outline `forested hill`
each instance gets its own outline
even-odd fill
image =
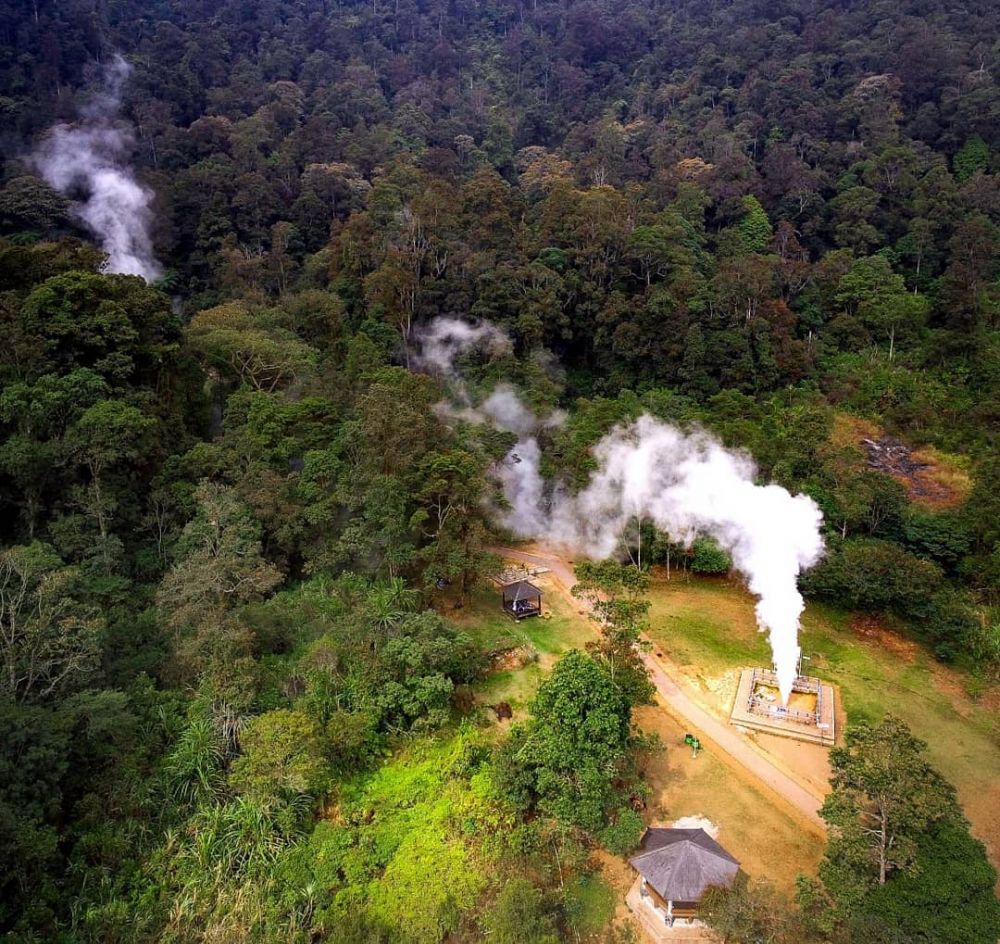
[[[340,225],[365,204],[368,186],[396,166],[413,165],[402,196],[425,193],[431,181],[450,192],[484,166],[517,187],[499,199],[513,220],[534,225],[516,241],[503,240],[501,258],[515,266],[534,260],[537,245],[569,243],[575,234],[545,228],[545,211],[524,216],[554,181],[610,185],[621,195],[590,239],[612,241],[598,303],[612,286],[622,305],[635,293],[630,281],[666,264],[656,256],[655,233],[631,231],[658,214],[684,181],[695,184],[713,237],[743,214],[742,198],[753,194],[773,220],[792,227],[779,244],[782,260],[817,262],[830,249],[886,253],[910,287],[938,289],[940,322],[967,330],[982,322],[982,299],[973,299],[992,246],[984,220],[997,211],[995,186],[987,171],[998,128],[994,3],[915,3],[405,3],[367,3],[45,3],[4,5],[0,72],[8,155],[58,118],[74,116],[75,94],[115,48],[130,56],[137,70],[126,94],[138,136],[136,152],[159,196],[157,242],[190,291],[204,298],[219,289],[219,261],[230,242],[255,258],[243,268],[227,255],[232,276],[278,290],[275,274],[246,275],[261,248],[270,250],[278,222],[295,228],[277,241],[299,262],[328,243],[331,218]],[[479,301],[494,315],[496,288],[464,277],[463,297],[441,299],[441,289],[422,293],[457,308]],[[781,291],[800,319],[821,318],[794,277]],[[453,229],[436,238],[460,237],[468,252],[481,250],[482,238]],[[738,311],[742,305],[723,284],[712,302]],[[587,344],[586,329],[563,325],[546,340],[572,334]],[[612,344],[613,317],[594,354]],[[967,250],[959,260],[949,248],[955,235]],[[691,285],[670,308],[690,303]],[[743,278],[757,283],[771,274],[757,271]],[[557,293],[562,309],[579,306]]]
[[[1000,674],[1000,457],[1000,5],[989,0],[804,0],[797,2],[487,0],[0,0],[0,933],[16,941],[529,941],[580,940],[570,878],[598,844],[622,854],[635,846],[643,794],[631,709],[650,694],[633,646],[646,611],[642,573],[597,567],[593,594],[620,593],[621,633],[564,658],[541,686],[530,717],[507,739],[473,710],[474,688],[495,663],[494,625],[454,616],[496,568],[498,469],[518,437],[441,413],[447,377],[413,369],[419,338],[436,317],[460,318],[510,342],[466,353],[461,363],[468,407],[505,382],[551,422],[535,422],[545,491],[581,489],[596,464],[590,448],[614,426],[646,414],[752,453],[759,478],[811,496],[824,512],[825,558],[799,581],[805,595],[908,636],[924,658],[949,663],[979,698]],[[899,740],[933,801],[908,815],[896,885],[880,886],[860,845],[835,847],[792,941],[859,941],[990,942],[995,876],[946,785],[921,761],[923,746],[892,720],[858,738]],[[99,240],[78,213],[87,186],[47,184],[38,154],[62,133],[62,142],[113,140],[115,174],[128,167],[151,195],[151,280],[107,271]],[[718,575],[732,563],[713,541],[675,544],[648,522],[636,523],[644,560]],[[562,749],[588,718],[571,716],[590,695],[602,736]],[[95,139],[50,130],[103,109]],[[123,195],[141,225],[142,191],[126,174]],[[849,841],[857,815],[850,803],[834,810]],[[490,882],[517,873],[510,895]]]

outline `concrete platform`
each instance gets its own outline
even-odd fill
[[[835,713],[835,688],[814,677],[803,677],[802,682],[818,693],[819,715],[818,721],[808,722],[784,713],[778,705],[774,705],[771,713],[765,713],[760,710],[752,711],[749,706],[750,698],[755,686],[761,682],[761,674],[770,675],[761,669],[745,668],[742,672],[730,720],[736,726],[800,740],[831,746],[836,742]]]
[[[654,944],[713,944],[719,940],[713,933],[698,921],[688,922],[679,921],[671,928],[665,924],[662,913],[657,910],[649,898],[643,898],[640,894],[640,879],[636,878],[626,897],[626,905],[636,918],[645,940]]]

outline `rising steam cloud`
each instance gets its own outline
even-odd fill
[[[636,520],[648,519],[675,541],[689,544],[698,535],[710,535],[725,549],[757,599],[756,614],[760,626],[768,632],[783,702],[787,702],[796,673],[800,649],[796,638],[804,604],[797,587],[797,574],[817,562],[823,551],[820,508],[806,495],[793,496],[781,486],[755,484],[756,468],[749,456],[729,450],[707,432],[685,432],[648,415],[613,429],[592,448],[597,467],[586,487],[576,494],[549,488],[540,473],[541,450],[536,432],[554,418],[537,418],[521,401],[512,387],[501,383],[478,408],[466,407],[453,414],[475,422],[488,422],[520,437],[497,470],[509,506],[500,513],[501,523],[519,537],[549,540],[596,559],[608,558],[621,550],[624,535],[635,527]],[[488,335],[451,330],[451,338],[463,337],[435,366],[454,377],[454,358]]]
[[[80,120],[72,125],[62,124],[52,128],[30,161],[51,186],[75,199],[74,213],[95,234],[108,257],[106,268],[108,272],[139,275],[149,282],[158,278],[162,271],[154,256],[150,234],[152,193],[138,182],[125,159],[132,141],[129,129],[117,120],[123,86],[132,68],[117,54],[105,70],[103,89],[81,109]]]
[[[455,359],[464,353],[477,348],[496,354],[508,353],[511,348],[511,341],[504,332],[488,322],[482,321],[470,323],[457,318],[439,317],[415,332],[417,352],[411,360],[415,367],[444,374],[451,379],[459,399],[467,400],[464,383],[455,368]]]

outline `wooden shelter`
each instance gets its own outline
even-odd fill
[[[740,870],[739,862],[701,828],[663,828],[651,827],[643,836],[640,852],[629,861],[640,874],[640,902],[668,926],[697,923],[698,903],[708,888],[715,886],[729,887]]]
[[[525,580],[519,580],[502,586],[502,608],[508,615],[517,620],[540,615],[542,611],[542,600],[541,591],[533,584]]]

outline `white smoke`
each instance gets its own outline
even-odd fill
[[[510,352],[511,341],[504,332],[488,322],[467,322],[456,318],[440,317],[414,332],[418,350],[413,359],[413,364],[420,369],[436,371],[454,380],[461,381],[453,363],[457,357],[474,349],[484,349],[492,356],[499,356]]]
[[[108,257],[105,268],[108,272],[139,275],[149,282],[158,278],[162,271],[154,256],[150,234],[152,193],[137,181],[125,158],[133,140],[128,129],[116,120],[121,102],[121,92],[132,68],[117,54],[105,70],[104,88],[82,108],[80,121],[72,125],[61,124],[53,128],[32,157],[32,163],[51,186],[72,197],[83,194],[73,207],[75,214],[95,234]]]
[[[822,515],[815,502],[806,495],[793,496],[781,486],[755,484],[756,467],[748,456],[725,449],[717,440],[703,432],[685,433],[646,414],[634,422],[614,429],[593,448],[598,467],[585,489],[575,495],[556,495],[547,514],[539,507],[540,520],[534,536],[545,536],[600,559],[614,555],[630,522],[647,518],[674,540],[689,544],[698,535],[710,535],[730,554],[734,567],[747,579],[749,589],[758,599],[756,614],[759,625],[768,632],[782,697],[786,704],[795,678],[800,651],[796,637],[804,604],[797,587],[797,575],[818,561],[824,549],[820,531]],[[525,500],[532,494],[537,469],[525,468],[507,500]],[[517,521],[531,520],[526,508],[518,510]]]
[[[541,427],[562,421],[561,414],[538,419],[509,384],[499,384],[479,407],[448,408],[448,414],[473,422],[487,422],[520,438],[496,469],[508,507],[499,512],[501,524],[519,537],[549,540],[592,558],[605,559],[621,551],[623,536],[636,520],[648,519],[674,541],[690,544],[697,535],[711,535],[730,555],[734,566],[747,580],[750,591],[758,598],[756,613],[759,625],[768,632],[783,701],[787,702],[797,670],[799,652],[797,633],[804,604],[797,587],[798,573],[816,563],[823,552],[820,509],[808,495],[793,496],[781,486],[755,484],[756,468],[750,456],[726,449],[718,440],[704,432],[687,433],[647,415],[611,430],[591,450],[598,466],[584,489],[573,495],[560,487],[548,488],[540,470],[542,452],[536,435]],[[455,354],[494,338],[495,327],[451,322],[428,334],[433,339],[452,338],[448,345],[435,347],[423,359],[452,374]]]

